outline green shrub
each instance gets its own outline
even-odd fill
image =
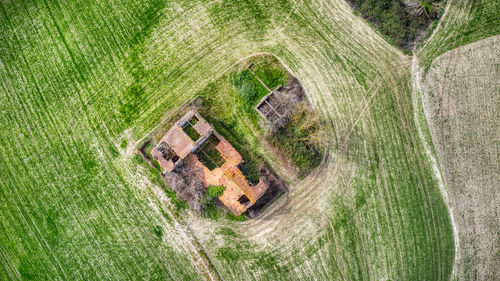
[[[238,94],[249,104],[253,106],[259,101],[261,97],[266,96],[267,92],[266,88],[256,79],[250,71],[246,70],[236,73],[233,77],[233,84],[236,89]]]
[[[321,123],[321,117],[319,113],[311,109],[307,102],[302,102],[297,105],[288,124],[268,136],[269,142],[280,149],[292,162],[300,170],[300,174],[304,174],[309,170],[318,166],[321,161],[321,152],[324,140],[328,137]]]
[[[216,203],[216,199],[212,199],[204,204],[203,209],[203,215],[208,218],[213,220],[217,220],[221,217],[222,213],[222,211],[218,208]]]
[[[121,140],[120,147],[121,148],[126,148],[128,143],[126,138],[124,138]]]
[[[238,150],[244,159],[245,159],[244,162],[239,165],[239,167],[246,179],[253,184],[257,184],[260,179],[260,175],[259,168],[263,161],[262,160],[257,158],[258,157],[253,157],[248,153],[241,153],[241,150]]]
[[[275,89],[277,86],[286,84],[287,78],[287,72],[275,58],[258,59],[258,63],[253,66],[253,71],[255,76],[248,70],[246,69],[232,75],[232,81],[238,93],[250,106],[252,108],[259,102],[261,98],[268,94],[269,92],[254,76],[258,77],[264,84],[271,89]]]
[[[217,206],[218,199],[217,198],[223,194],[226,186],[220,185],[212,185],[207,187],[207,189],[203,197],[201,198],[202,214],[206,217],[210,219],[215,220],[222,216],[222,212]]]
[[[210,186],[208,186],[205,196],[210,200],[216,198],[220,196],[224,193],[226,187],[222,185],[216,185],[218,186],[212,185]]]
[[[226,219],[232,221],[244,221],[248,220],[248,217],[243,214],[242,214],[238,216],[237,216],[232,213],[228,212],[226,215]]]
[[[161,226],[160,225],[156,225],[153,229],[153,232],[158,239],[161,240],[163,236],[163,230]]]
[[[292,124],[277,131],[275,134],[271,135],[269,139],[272,144],[280,149],[284,154],[288,156],[294,165],[303,173],[318,166],[321,160],[321,154],[317,148],[302,139],[306,136],[306,132],[300,130]]]

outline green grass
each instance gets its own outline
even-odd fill
[[[500,34],[500,1],[488,0],[473,1],[470,0],[466,1],[451,1],[449,10],[442,19],[441,26],[436,30],[434,35],[430,41],[421,43],[418,52],[418,56],[421,64],[427,71],[433,60],[442,54],[450,50],[469,43],[483,39],[487,37]]]
[[[232,82],[238,94],[251,106],[256,106],[263,97],[269,93],[269,92],[264,85],[256,79],[259,78],[267,87],[273,90],[278,86],[286,84],[287,76],[287,72],[281,67],[279,62],[272,57],[265,57],[260,59],[259,59],[257,64],[253,64],[251,68],[254,74],[253,74],[247,69],[232,74]]]
[[[241,222],[239,221],[244,221],[248,220],[248,217],[244,214],[242,214],[237,216],[229,212],[227,213],[226,214],[226,219],[232,221]]]
[[[450,276],[454,256],[451,224],[427,159],[415,131],[409,88],[410,75],[405,60],[365,23],[351,14],[343,1],[235,1],[213,2],[124,1],[116,2],[82,0],[67,2],[46,1],[12,1],[0,3],[0,167],[0,279],[15,280],[190,280],[207,279],[205,269],[224,280],[291,280],[335,279],[446,280]],[[221,83],[219,78],[231,80],[226,70],[238,60],[255,52],[270,52],[281,58],[304,85],[313,103],[324,114],[332,134],[328,144],[328,159],[320,174],[292,184],[293,190],[276,216],[270,215],[263,224],[256,221],[237,222],[226,219],[210,220],[190,214],[188,209],[177,212],[174,197],[157,197],[152,186],[162,187],[137,156],[118,150],[122,137],[134,144],[148,133],[175,108],[196,95],[203,96],[215,113],[210,121],[247,160],[260,161],[251,151],[258,151],[275,170],[281,169],[272,155],[259,143],[258,113],[247,114],[244,100],[229,83]],[[219,239],[216,229],[229,228],[241,236]],[[201,267],[198,256],[208,264],[214,266]],[[367,110],[362,110],[375,90]],[[250,233],[266,233],[257,239]]]
[[[252,66],[252,70],[255,74],[256,77],[260,79],[264,83],[271,89],[273,90],[280,85],[285,86],[288,76],[286,71],[281,64],[281,63],[271,56],[266,56],[258,60],[256,60],[256,64]]]
[[[196,141],[198,140],[200,136],[199,133],[192,127],[194,126],[189,123],[183,127],[183,131],[192,139],[190,140]]]

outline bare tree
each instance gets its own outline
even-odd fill
[[[200,213],[202,207],[200,203],[202,197],[204,192],[204,185],[202,181],[196,176],[195,168],[188,165],[182,165],[172,172],[168,173],[165,173],[164,177],[167,184],[171,189],[175,191],[178,198],[184,201],[188,204],[190,208]]]

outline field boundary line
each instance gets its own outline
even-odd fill
[[[421,139],[424,150],[427,157],[430,161],[434,177],[438,183],[438,188],[448,211],[453,232],[454,240],[454,251],[455,249],[453,266],[451,276],[455,276],[458,262],[460,252],[459,249],[460,244],[459,239],[457,225],[454,220],[453,211],[450,204],[446,188],[446,183],[443,176],[437,155],[434,155],[435,151],[434,145],[431,138],[431,143],[427,141],[424,135],[421,122],[425,122],[429,131],[429,134],[432,139],[429,127],[421,95],[422,91],[421,84],[422,86],[422,69],[419,65],[417,56],[414,55],[412,61],[411,73],[412,77],[412,98],[414,109],[414,117],[419,138]],[[424,115],[421,121],[415,108],[419,105],[422,110]]]

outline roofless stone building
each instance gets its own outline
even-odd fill
[[[262,177],[256,185],[251,185],[246,179],[239,167],[243,161],[242,157],[226,139],[218,134],[210,124],[196,111],[190,111],[177,121],[161,139],[159,143],[152,151],[153,156],[166,173],[174,172],[175,168],[183,164],[192,167],[193,175],[201,179],[206,187],[213,185],[222,185],[226,187],[224,193],[218,198],[233,214],[240,215],[255,203],[264,193],[269,188]]]

